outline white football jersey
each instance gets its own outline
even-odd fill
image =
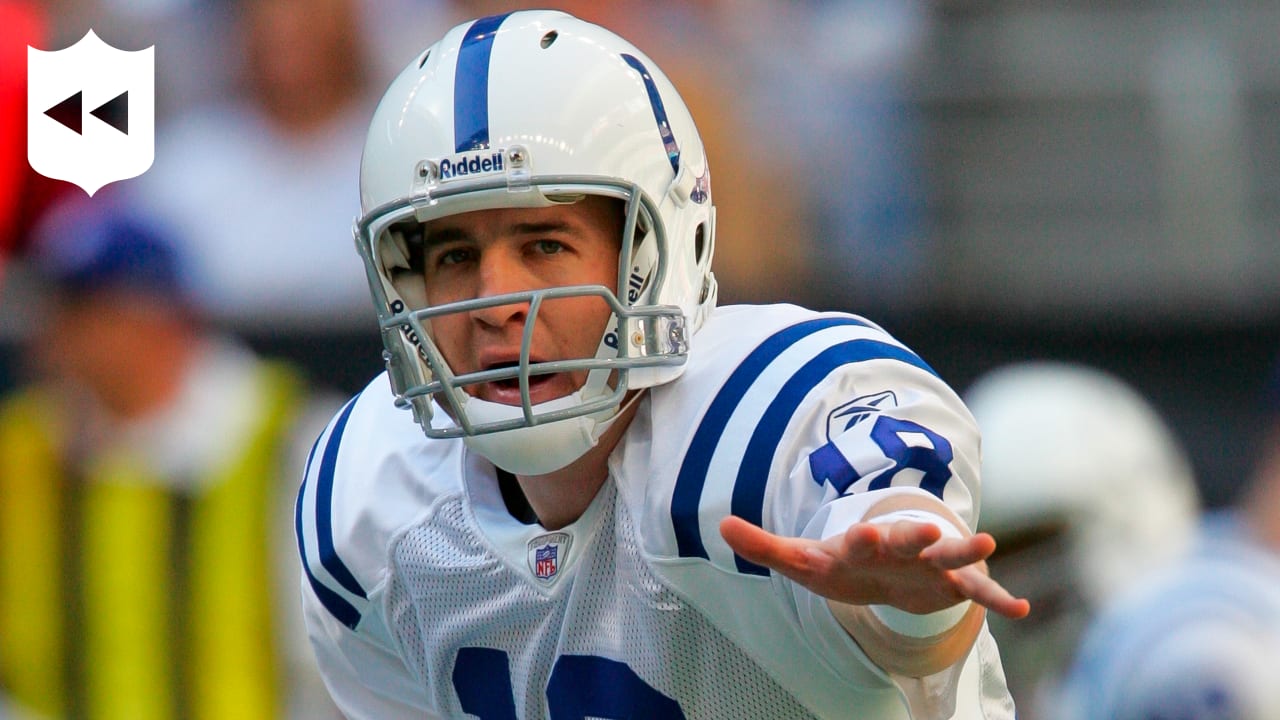
[[[1272,720],[1280,717],[1280,579],[1280,556],[1248,541],[1232,518],[1222,517],[1209,523],[1193,554],[1182,563],[1147,582],[1115,604],[1097,620],[1082,645],[1060,703],[1062,720],[1091,720],[1098,717],[1119,720]]]
[[[927,679],[892,678],[865,657],[818,596],[734,554],[718,533],[718,522],[731,512],[782,535],[819,537],[839,499],[867,493],[929,493],[944,500],[972,529],[977,520],[978,438],[975,423],[957,396],[921,359],[874,324],[854,316],[777,306],[719,308],[698,333],[684,373],[677,381],[650,389],[609,461],[610,477],[581,518],[555,532],[516,520],[504,505],[493,465],[454,440],[429,441],[407,412],[394,408],[387,379],[381,376],[342,410],[315,444],[297,506],[297,531],[304,567],[303,592],[310,632],[324,676],[338,704],[353,718],[478,717],[484,720],[611,718],[935,718],[1012,719],[1013,711],[994,642],[985,628],[965,662]]]

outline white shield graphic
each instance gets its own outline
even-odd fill
[[[75,45],[59,51],[44,51],[28,47],[28,160],[32,168],[41,175],[74,183],[92,196],[106,184],[140,175],[151,166],[154,156],[154,46],[136,52],[121,51],[103,42],[91,29]]]

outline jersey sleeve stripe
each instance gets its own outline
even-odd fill
[[[673,491],[671,517],[680,556],[709,559],[699,527],[698,512],[709,467],[715,450],[734,412],[750,387],[774,360],[788,348],[806,337],[831,327],[850,325],[868,327],[866,323],[851,317],[825,317],[796,324],[774,334],[753,350],[733,372],[712,401],[694,434],[679,471]]]
[[[809,361],[790,377],[765,411],[755,429],[744,453],[734,487],[731,504],[732,513],[758,526],[762,525],[765,492],[773,457],[791,418],[806,396],[833,371],[843,365],[871,360],[888,359],[906,363],[936,375],[922,359],[902,347],[879,341],[862,339],[847,341],[828,348]],[[735,555],[738,572],[768,576],[768,569]]]
[[[307,557],[303,523],[303,512],[304,498],[307,488],[306,480],[310,475],[312,464],[321,438],[317,438],[308,456],[303,482],[299,491],[295,506],[295,533],[302,566],[309,585],[322,604],[332,615],[349,628],[354,629],[360,620],[360,613],[355,607],[320,582],[312,571]]]
[[[322,565],[341,586],[357,597],[365,599],[366,595],[349,569],[337,554],[334,541],[332,522],[334,477],[336,469],[338,451],[347,422],[359,396],[351,400],[341,412],[326,443],[319,470],[315,490],[315,514],[317,537],[317,547]]]

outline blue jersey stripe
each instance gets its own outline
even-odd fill
[[[640,60],[629,54],[623,53],[622,57],[627,64],[639,73],[645,86],[660,134],[666,150],[674,173],[678,174],[679,169],[680,151],[669,122],[664,103],[651,74]]]
[[[758,526],[762,526],[765,492],[771,463],[787,425],[804,398],[835,369],[843,365],[877,359],[891,359],[906,363],[932,373],[932,369],[917,356],[899,346],[879,341],[862,339],[847,341],[827,348],[792,375],[770,403],[754,430],[743,455],[734,487],[731,505],[731,513]],[[740,572],[768,576],[769,570],[735,555],[736,566]]]
[[[348,420],[358,397],[348,402],[339,415],[324,449],[317,477],[315,511],[318,551],[323,566],[348,592],[365,599],[365,593],[343,561],[338,557],[334,543],[332,524],[333,487],[337,456],[342,436]]]
[[[360,620],[360,614],[354,606],[320,582],[313,573],[307,558],[303,526],[303,498],[306,491],[306,484],[319,442],[318,437],[309,454],[304,475],[304,480],[300,488],[295,504],[295,531],[298,549],[302,565],[309,584],[325,608],[347,627],[354,629]]]
[[[454,84],[454,123],[456,152],[489,148],[489,121],[488,114],[489,68],[494,39],[498,28],[510,13],[477,19],[468,29],[460,46]]]
[[[797,342],[814,333],[836,326],[868,326],[865,322],[847,317],[826,317],[803,322],[777,332],[752,351],[734,371],[714,398],[694,434],[681,466],[673,492],[671,516],[680,556],[708,558],[698,525],[698,510],[712,456],[732,415],[748,390],[773,360]]]

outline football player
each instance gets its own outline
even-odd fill
[[[1102,607],[1150,573],[1176,561],[1192,539],[1199,510],[1197,486],[1188,456],[1169,425],[1148,400],[1120,378],[1084,364],[1053,361],[1024,361],[996,367],[981,376],[961,395],[978,422],[982,438],[983,507],[979,528],[1000,538],[1000,547],[989,560],[991,571],[1009,587],[1029,598],[1037,612],[1024,621],[1010,622],[999,616],[991,618],[991,630],[999,643],[1021,720],[1053,718],[1059,685],[1089,623]]]
[[[332,695],[351,717],[610,718],[1013,718],[1013,708],[985,613],[1025,616],[1028,603],[1009,594],[985,569],[995,540],[974,530],[978,506],[978,433],[962,401],[921,358],[867,319],[786,305],[718,308],[711,264],[716,237],[708,163],[692,119],[670,81],[644,53],[609,31],[559,12],[529,10],[462,23],[413,60],[388,89],[372,120],[361,168],[362,215],[356,229],[386,349],[387,372],[346,405],[315,444],[297,506],[298,542],[304,565],[304,600],[312,640]]]
[[[1067,677],[1056,720],[1089,720],[1097,717],[1118,720],[1272,720],[1280,716],[1280,683],[1276,682],[1280,658],[1280,426],[1271,407],[1271,427],[1265,434],[1258,464],[1234,506],[1212,510],[1204,518],[1189,555],[1180,562],[1144,580],[1108,606],[1090,628]],[[1140,516],[1146,509],[1139,504],[1131,512]]]

